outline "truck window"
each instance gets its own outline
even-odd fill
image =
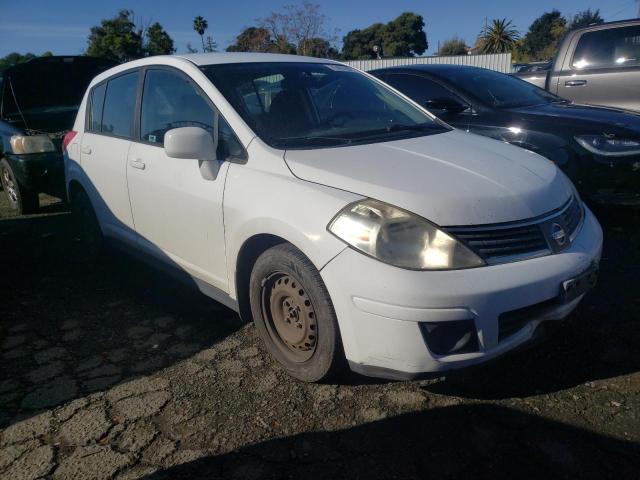
[[[603,68],[621,68],[640,65],[640,26],[625,27],[605,29],[584,33],[580,38],[573,57],[572,64],[573,69],[583,70]]]

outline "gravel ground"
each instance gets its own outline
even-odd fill
[[[309,385],[290,380],[264,352],[252,325],[242,324],[235,313],[123,255],[115,253],[97,265],[86,266],[76,261],[76,247],[63,206],[46,198],[45,215],[0,219],[0,478],[11,480],[45,478],[61,479],[298,478],[369,478],[639,478],[640,464],[640,231],[636,215],[606,215],[606,242],[600,282],[577,311],[546,342],[488,365],[426,381],[386,382],[346,374],[337,384]],[[0,216],[8,217],[5,200],[0,200]]]

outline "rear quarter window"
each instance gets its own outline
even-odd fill
[[[88,130],[92,132],[100,132],[101,130],[103,108],[107,84],[104,83],[94,88],[91,93],[90,105],[89,124]]]

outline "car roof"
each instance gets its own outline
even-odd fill
[[[68,55],[61,56],[63,55],[52,56],[35,57],[25,62],[14,64],[6,69],[3,76],[8,77],[17,73],[27,72],[44,68],[48,65],[63,65],[67,63],[90,65],[102,65],[105,67],[116,66],[117,62],[105,58],[99,57]]]
[[[244,63],[258,63],[263,62],[267,63],[278,62],[317,63],[328,63],[339,64],[341,63],[328,59],[293,55],[262,53],[241,52],[227,52],[223,53],[186,54],[170,55],[164,55],[152,56],[134,60],[118,65],[95,77],[90,86],[90,87],[111,77],[131,69],[149,66],[155,66],[159,65],[171,66],[182,68],[189,66],[198,68],[203,66],[221,64]]]
[[[222,53],[184,54],[174,55],[187,60],[199,66],[217,64],[240,63],[275,62],[328,63],[340,63],[329,59],[310,57],[295,55],[278,54],[268,53],[240,52],[226,52]]]
[[[372,74],[390,72],[420,72],[429,73],[438,76],[445,76],[450,73],[457,72],[466,71],[470,73],[481,70],[487,70],[479,67],[465,65],[443,64],[415,64],[413,65],[404,65],[372,70],[368,72]]]

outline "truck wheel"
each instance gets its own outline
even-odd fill
[[[102,231],[90,200],[87,194],[82,189],[72,194],[71,203],[71,208],[73,220],[75,239],[80,243],[79,256],[81,261],[89,262],[97,260],[103,252],[104,241]]]
[[[7,198],[11,209],[15,210],[19,214],[27,214],[37,212],[39,205],[38,193],[30,190],[22,185],[18,182],[10,165],[6,159],[0,159],[0,182]]]
[[[316,382],[325,380],[337,373],[345,363],[336,315],[331,300],[318,271],[306,256],[291,244],[280,244],[264,252],[255,263],[250,279],[250,299],[252,314],[256,327],[270,353],[292,376],[306,382]]]

